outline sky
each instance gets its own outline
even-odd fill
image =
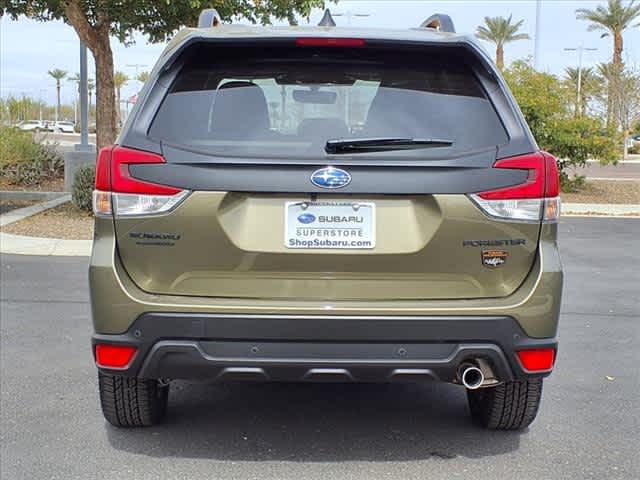
[[[336,3],[327,3],[333,13],[341,13],[346,15],[334,17],[339,26],[406,28],[415,27],[433,13],[446,13],[451,16],[459,33],[473,33],[485,16],[507,16],[512,14],[515,20],[524,19],[522,30],[532,38],[508,44],[505,50],[506,63],[533,55],[536,8],[536,0],[438,0],[342,0]],[[51,104],[55,103],[55,82],[46,72],[57,67],[73,74],[79,71],[79,45],[74,29],[62,22],[38,22],[22,17],[16,21],[4,17],[0,22],[0,97],[23,94],[42,99]],[[587,32],[587,22],[575,20],[575,9],[580,8],[594,8],[606,0],[542,0],[540,48],[540,65],[543,70],[560,75],[567,66],[577,66],[578,54],[563,49],[582,45],[599,50],[585,52],[582,65],[586,67],[611,60],[613,40],[609,37],[600,38],[600,32]],[[136,37],[135,45],[127,47],[112,39],[115,67],[133,77],[139,71],[151,69],[163,49],[164,44],[149,44],[142,35]],[[624,60],[628,64],[640,67],[640,28],[635,27],[624,32]],[[63,82],[62,93],[63,103],[73,103],[75,88],[71,82]],[[131,81],[122,90],[123,99],[133,94],[142,86],[138,81]],[[315,10],[310,17],[308,24],[315,26],[322,16],[322,10]],[[93,77],[93,62],[90,56],[89,69]],[[494,49],[490,44],[485,44],[487,50],[493,53]],[[301,19],[300,25],[307,24],[307,19]],[[352,14],[369,15],[357,17]]]

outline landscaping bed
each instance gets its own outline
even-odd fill
[[[4,227],[2,232],[13,234],[37,237],[71,239],[76,239],[89,240],[93,238],[93,231],[94,219],[92,214],[77,208],[68,202],[58,206]]]
[[[579,192],[573,193],[561,193],[562,203],[586,203],[609,204],[640,204],[640,181],[636,180],[622,181],[588,180],[585,185]]]
[[[59,178],[55,178],[43,180],[38,184],[26,186],[23,185],[10,183],[6,177],[0,177],[0,190],[11,191],[24,191],[28,190],[31,191],[54,192],[64,192],[64,179],[62,176]]]

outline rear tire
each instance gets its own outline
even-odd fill
[[[160,422],[165,416],[167,405],[169,386],[160,384],[157,380],[152,380],[133,378],[115,375],[109,375],[99,372],[99,389],[102,411],[106,420],[114,426],[127,428],[134,427],[151,426]]]
[[[536,417],[541,401],[543,378],[535,378],[530,380],[505,382],[495,387],[467,391],[468,398],[472,419],[480,425],[486,428],[496,430],[520,430],[529,426]]]

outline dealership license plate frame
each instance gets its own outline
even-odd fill
[[[375,248],[376,242],[376,206],[374,202],[366,201],[297,201],[285,203],[284,214],[284,244],[287,249],[308,250],[319,250],[323,249],[336,250],[370,250]],[[328,222],[323,226],[319,226],[318,220],[322,217],[362,217],[362,223],[354,222]],[[317,219],[309,223],[303,223],[299,221],[299,217],[304,214],[311,214]],[[298,228],[310,230],[315,229],[324,233],[311,234],[307,231],[305,236],[299,235]],[[342,230],[342,233],[330,234],[335,236],[326,236],[325,232]],[[292,243],[293,238],[303,243],[296,242]]]

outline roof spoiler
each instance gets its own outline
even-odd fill
[[[444,32],[455,33],[455,28],[452,20],[450,16],[445,14],[434,14],[427,18],[420,26],[420,28],[429,28]]]
[[[198,24],[198,28],[205,28],[216,27],[221,24],[221,17],[216,9],[211,8],[202,10],[199,16]]]

